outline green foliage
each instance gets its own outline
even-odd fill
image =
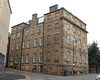
[[[88,45],[88,50],[89,62],[89,66],[92,67],[94,65],[100,65],[100,53],[98,45],[98,43],[94,41],[89,47]]]
[[[9,31],[8,33],[8,37],[11,37],[11,35]]]

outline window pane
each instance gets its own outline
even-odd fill
[[[18,63],[18,55],[16,55],[15,59],[15,63]]]
[[[26,63],[29,63],[29,55],[26,55]]]
[[[43,54],[41,52],[39,55],[39,62],[42,62]]]
[[[65,16],[68,18],[68,14],[67,12]]]
[[[86,62],[86,56],[84,54],[84,65]]]
[[[21,27],[18,27],[18,29],[21,29]]]
[[[41,31],[41,26],[39,26],[38,29],[38,33],[42,32]]]
[[[77,39],[73,38],[73,46],[76,46],[76,40]]]
[[[37,54],[35,53],[33,57],[33,62],[37,62]]]
[[[40,46],[44,45],[43,44],[43,38],[40,38]]]
[[[20,37],[20,33],[18,33],[17,36],[18,39]]]
[[[18,50],[20,45],[18,41],[17,46],[16,50],[17,49]]]
[[[30,48],[30,40],[28,40],[27,43],[27,48]]]
[[[79,61],[81,64],[82,59],[80,58],[82,58],[80,53],[79,57]]]
[[[12,54],[10,61],[13,61],[13,56]]]
[[[25,36],[28,36],[29,30],[27,30],[25,34]]]
[[[83,32],[83,37],[84,39],[85,35]]]
[[[67,29],[70,29],[70,25],[68,23],[67,25]]]
[[[14,42],[12,45],[12,50],[14,50]]]
[[[74,62],[76,62],[76,53],[74,53]]]
[[[78,31],[78,35],[81,35],[81,33],[82,32]]]
[[[80,22],[78,22],[77,23],[80,27]]]
[[[37,47],[37,39],[35,39],[34,42],[34,47]]]
[[[24,63],[24,55],[22,55],[22,63]]]
[[[24,40],[23,45],[23,50],[25,48],[26,42]]]
[[[67,35],[67,44],[70,44],[70,35]]]
[[[32,28],[32,30],[31,34],[34,34],[34,28]]]
[[[35,66],[33,66],[33,71],[37,70],[37,67]]]
[[[67,60],[70,61],[70,52],[68,50],[67,56]]]
[[[79,39],[79,48],[81,48],[81,41]]]
[[[13,35],[13,39],[15,39],[15,32]]]
[[[74,34],[76,31],[74,27],[73,30]]]

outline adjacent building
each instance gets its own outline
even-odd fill
[[[8,34],[9,24],[10,20],[10,16],[12,12],[11,13],[11,9],[10,5],[9,0],[0,0],[0,73],[4,73],[4,64],[6,61],[5,60],[7,48],[7,44]]]
[[[8,34],[8,42],[7,47],[6,58],[6,66],[8,69],[8,66],[9,56],[10,44],[10,36]]]
[[[44,14],[44,16],[38,18],[36,13],[32,15],[32,20],[30,20],[28,24],[26,23],[21,23],[12,27],[11,39],[10,44],[10,50],[9,63],[9,67],[13,68],[18,69],[36,72],[42,73],[53,74],[64,75],[65,70],[66,71],[68,75],[77,74],[84,74],[88,73],[88,54],[87,41],[87,37],[86,24],[81,20],[68,11],[64,8],[63,7],[59,9],[58,10],[58,5],[53,5],[55,6],[51,6],[49,10],[50,10],[49,13]]]

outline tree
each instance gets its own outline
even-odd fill
[[[11,35],[9,31],[8,33],[8,37],[11,37]]]
[[[89,62],[89,67],[92,68],[96,68],[99,64],[100,66],[100,53],[98,45],[98,43],[94,41],[89,47],[88,45],[88,50]]]

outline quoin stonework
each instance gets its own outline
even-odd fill
[[[37,17],[37,14],[33,14],[32,16],[32,20],[28,20],[30,21],[27,23],[21,23],[12,27],[12,30],[10,43],[9,62],[9,67],[12,68],[23,70],[31,71],[41,73],[53,74],[60,75],[64,75],[65,70],[66,71],[68,75],[79,74],[84,74],[88,73],[88,56],[87,37],[86,24],[81,20],[68,11],[64,8],[63,7],[59,9],[58,10],[58,5],[54,5],[49,8],[49,13],[43,14],[45,15],[41,17]]]

